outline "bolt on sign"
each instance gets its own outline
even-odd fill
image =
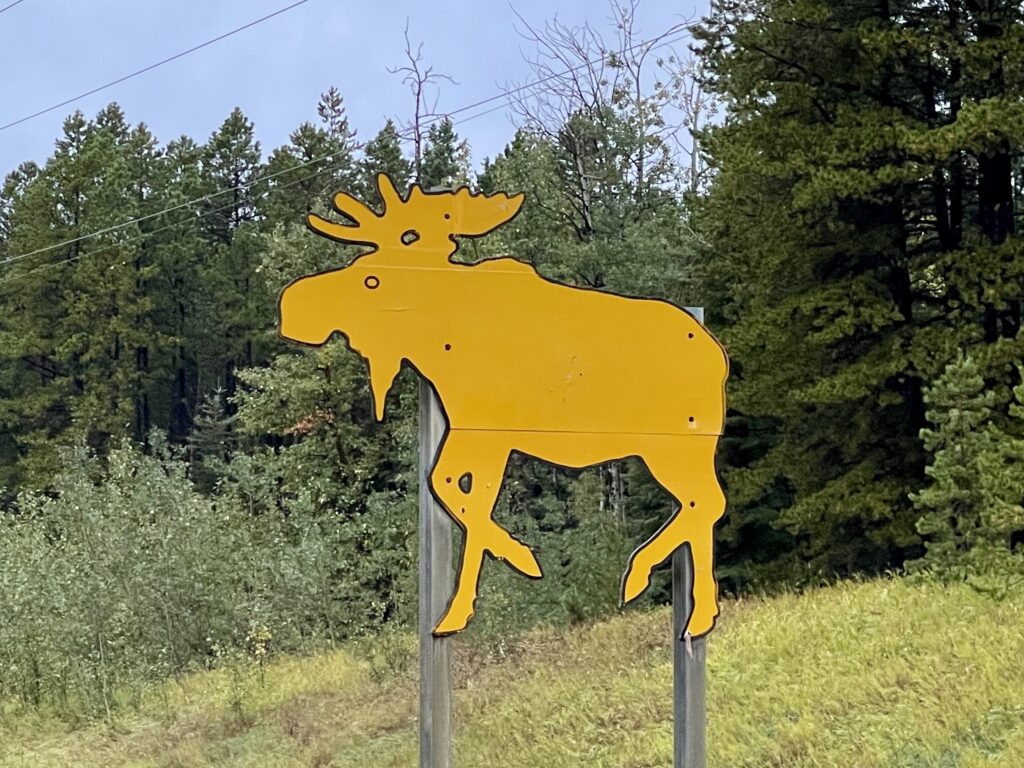
[[[343,191],[333,196],[333,208],[348,221],[340,224],[310,213],[306,221],[313,232],[336,241],[371,246],[346,267],[293,280],[280,295],[280,334],[286,339],[317,347],[339,332],[367,362],[376,419],[384,419],[386,396],[404,362],[432,385],[443,408],[448,427],[429,476],[432,493],[465,534],[455,591],[433,634],[449,635],[465,628],[473,613],[484,555],[490,554],[528,577],[541,578],[542,570],[532,550],[493,520],[492,513],[510,454],[515,451],[573,469],[633,456],[641,458],[659,484],[675,499],[676,509],[659,530],[630,556],[620,590],[623,603],[633,601],[649,586],[652,570],[667,560],[683,543],[688,544],[693,568],[693,608],[685,632],[695,637],[711,631],[718,613],[717,586],[713,570],[713,527],[726,505],[715,471],[715,450],[723,427],[728,359],[720,343],[689,313],[665,301],[633,298],[560,284],[540,276],[532,266],[507,256],[465,265],[451,261],[460,237],[481,237],[515,217],[524,202],[524,194],[472,194],[467,188],[430,193],[415,184],[404,198],[384,174],[376,178],[384,209],[380,214]]]

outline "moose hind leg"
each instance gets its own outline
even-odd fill
[[[501,435],[450,430],[431,475],[431,483],[436,496],[465,532],[463,549],[455,590],[446,612],[434,630],[437,635],[449,634],[463,630],[473,614],[484,554],[490,553],[529,576],[540,577],[540,568],[532,552],[494,521],[491,515],[501,484],[509,452]]]
[[[711,630],[718,614],[717,589],[713,568],[713,528],[724,512],[725,502],[714,468],[715,438],[711,436],[685,438],[673,442],[669,450],[663,450],[644,456],[654,477],[674,498],[678,504],[677,510],[665,525],[632,555],[623,582],[623,602],[631,601],[644,591],[649,584],[652,570],[665,561],[684,543],[688,543],[693,571],[693,609],[686,631],[695,636],[700,636]]]

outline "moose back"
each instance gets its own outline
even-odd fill
[[[722,346],[689,313],[664,301],[626,297],[554,283],[540,276],[530,265],[503,256],[470,265],[452,262],[457,237],[479,237],[512,218],[523,204],[523,195],[478,195],[467,190],[426,192],[416,185],[403,198],[384,174],[377,178],[384,209],[380,215],[344,192],[333,197],[334,209],[353,223],[341,225],[311,214],[306,221],[314,232],[340,242],[372,246],[343,268],[294,280],[280,296],[280,333],[286,339],[319,346],[337,332],[367,361],[376,417],[383,420],[386,396],[403,363],[408,363],[434,387],[447,419],[447,431],[429,477],[433,494],[465,533],[456,590],[434,634],[443,635],[463,630],[472,615],[484,554],[503,560],[522,573],[539,579],[542,571],[532,551],[491,518],[510,452],[517,451],[556,464],[577,468],[632,456],[641,458],[659,484],[674,498],[676,507],[660,530],[630,556],[622,583],[622,602],[634,600],[649,584],[651,572],[683,544],[688,544],[694,572],[693,608],[686,630],[695,637],[710,631],[718,614],[717,587],[713,571],[713,527],[726,506],[715,472],[715,451],[724,421],[724,385],[729,364]]]

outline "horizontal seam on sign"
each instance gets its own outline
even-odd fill
[[[448,431],[457,432],[488,432],[511,433],[546,434],[612,435],[633,436],[699,437],[712,436],[721,436],[722,432],[642,432],[620,431],[564,430],[512,429],[507,428],[465,427],[457,427],[451,426]]]
[[[447,266],[439,267],[405,265],[397,264],[367,264],[358,266],[382,270],[432,271],[451,273],[453,267],[463,267],[469,269],[485,263],[489,260],[474,263],[446,262]],[[527,277],[536,277],[532,271],[509,269],[502,270],[494,269],[475,270],[470,274],[512,274]],[[348,267],[341,267],[326,272],[313,274],[328,274],[341,271]],[[357,265],[361,257],[357,257],[351,266]],[[421,249],[420,253],[425,255],[432,252]],[[379,252],[375,251],[363,255],[371,255]]]

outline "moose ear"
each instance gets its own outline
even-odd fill
[[[517,215],[522,206],[525,201],[525,193],[520,192],[514,195],[508,196],[507,209],[507,218],[504,220],[507,221]]]
[[[454,230],[455,234],[470,237],[484,235],[514,217],[519,211],[525,199],[525,195],[521,193],[510,195],[506,193],[497,193],[489,195],[473,194],[465,186],[454,194],[458,205]]]

